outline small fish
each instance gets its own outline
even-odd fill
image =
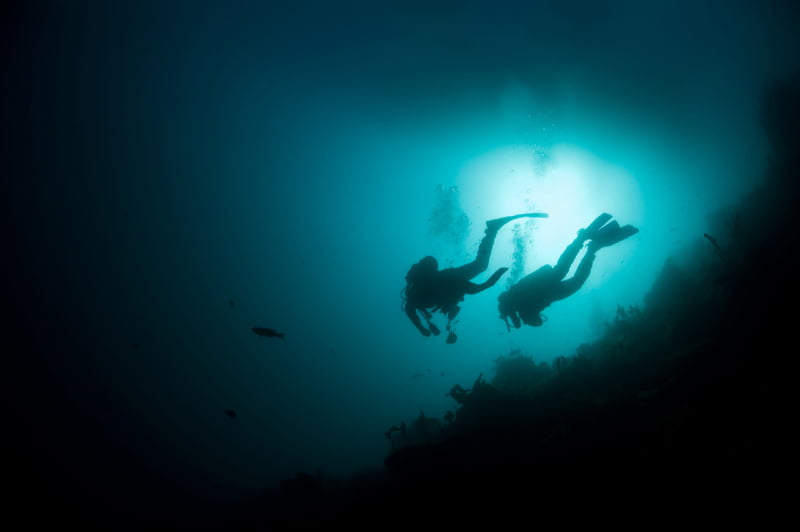
[[[229,300],[229,305],[231,309],[235,309],[235,301],[232,299]]]
[[[715,238],[707,233],[704,233],[703,236],[713,245],[715,254],[717,254],[721,252],[721,248]]]
[[[282,339],[285,337],[284,333],[279,332],[274,329],[270,328],[257,327],[253,327],[252,331],[257,335],[265,337],[276,337]]]
[[[422,373],[417,372],[419,373],[415,373],[410,377],[415,378],[419,378],[425,376],[425,375],[426,374]]]
[[[225,409],[224,412],[229,418],[233,419],[237,417],[237,413],[235,410],[231,409]]]
[[[134,342],[135,343],[130,343],[130,346],[135,349],[137,349],[139,348],[139,344]]]

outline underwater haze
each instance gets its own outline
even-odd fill
[[[162,505],[171,500],[233,501],[253,496],[302,471],[340,477],[380,469],[391,448],[384,432],[421,414],[440,419],[457,405],[447,393],[456,383],[468,389],[480,374],[490,381],[497,358],[515,352],[547,364],[600,337],[621,307],[640,308],[668,258],[691,266],[693,248],[709,229],[709,216],[736,202],[763,181],[770,148],[760,121],[759,102],[766,84],[799,71],[797,10],[791,1],[612,1],[506,2],[437,0],[404,2],[25,2],[2,7],[3,174],[12,326],[26,344],[11,353],[20,426],[14,437],[29,449],[26,480],[59,496],[81,482],[114,505]],[[465,298],[455,324],[457,342],[420,335],[401,308],[406,272],[422,257],[433,254],[444,268],[472,261],[488,219],[526,212],[546,212],[547,218],[523,219],[500,230],[483,282],[497,267],[511,268],[493,288]],[[578,231],[604,211],[640,230],[634,237],[599,252],[589,279],[576,294],[545,309],[545,325],[509,330],[498,314],[497,297],[510,283],[556,259]],[[255,334],[259,326],[284,336]]]

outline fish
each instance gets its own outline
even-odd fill
[[[232,419],[237,417],[237,413],[235,410],[231,409],[225,409],[224,412],[228,417]]]
[[[232,299],[229,300],[229,305],[231,309],[235,309],[235,301]]]
[[[720,246],[715,238],[707,233],[704,233],[703,236],[713,245],[715,254],[717,254],[722,251]]]
[[[426,374],[422,373],[417,372],[419,373],[415,373],[410,377],[415,378],[419,378],[425,376],[425,375]]]
[[[276,331],[275,329],[269,328],[257,327],[253,327],[252,330],[256,335],[264,337],[276,337],[282,339],[284,338],[285,334],[281,332]]]

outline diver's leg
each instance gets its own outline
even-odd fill
[[[602,226],[611,220],[612,216],[607,213],[602,213],[586,227],[578,231],[576,238],[563,252],[554,268],[554,272],[558,279],[563,279],[568,272],[578,253],[586,240],[594,238],[596,234]]]
[[[487,269],[491,253],[497,234],[497,230],[489,231],[487,227],[486,233],[480,243],[476,259],[471,262],[453,269],[457,272],[458,276],[466,280],[472,279]]]
[[[579,290],[588,278],[595,258],[595,254],[589,250],[579,264],[575,274],[572,278],[560,282],[554,292],[553,297],[553,301],[560,300],[570,296]]]
[[[524,217],[547,217],[547,213],[527,213],[490,220],[486,222],[486,227],[484,236],[481,241],[475,260],[469,263],[453,269],[463,278],[468,280],[473,278],[486,270],[488,266],[491,253],[497,234],[504,225],[516,219]]]
[[[565,277],[578,254],[583,246],[585,240],[582,234],[579,231],[579,236],[570,244],[566,248],[559,258],[557,263],[553,269],[554,278],[560,280]]]

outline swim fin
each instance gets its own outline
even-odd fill
[[[528,213],[520,214],[489,220],[486,223],[486,231],[499,231],[500,228],[506,224],[516,219],[525,217],[540,218],[546,218],[550,215],[546,213],[533,212],[535,213]]]
[[[604,226],[596,232],[595,236],[590,243],[594,249],[598,249],[602,247],[606,247],[620,242],[639,232],[638,228],[628,225],[620,227],[616,220]]]
[[[602,213],[590,224],[583,230],[582,236],[587,239],[591,239],[595,238],[599,233],[600,229],[607,223],[612,219],[612,215],[606,213]]]

